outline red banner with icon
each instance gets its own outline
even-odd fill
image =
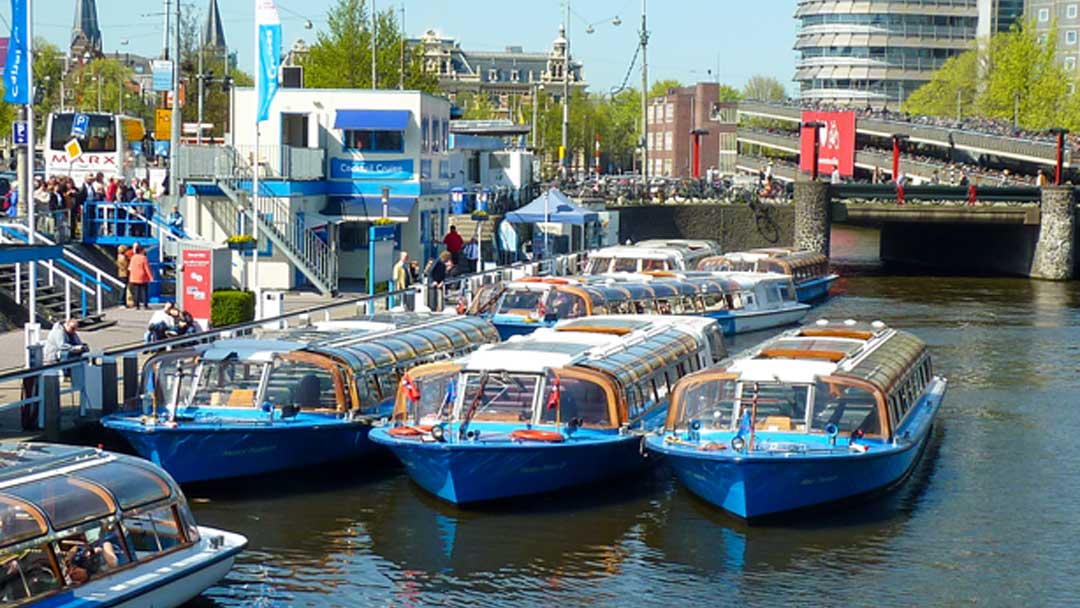
[[[829,176],[837,166],[841,176],[852,177],[854,169],[856,122],[854,112],[825,112],[803,111],[802,116],[803,125],[809,122],[821,123],[817,128],[818,142],[818,173]],[[800,154],[800,170],[811,173],[813,155],[814,129],[807,127],[801,129]]]
[[[186,249],[182,251],[183,294],[181,306],[184,311],[189,312],[205,328],[209,322],[211,308],[210,303],[212,268],[212,259],[210,250]]]

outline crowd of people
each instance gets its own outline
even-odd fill
[[[1056,135],[1047,131],[1022,129],[1014,125],[1013,121],[972,116],[958,118],[940,116],[916,115],[890,110],[885,106],[877,108],[871,106],[861,107],[791,99],[781,102],[765,102],[808,110],[828,112],[839,111],[853,111],[856,116],[874,120],[898,122],[921,126],[926,126],[1022,140],[1048,144],[1056,144]],[[1069,134],[1066,137],[1068,148],[1080,151],[1080,137]]]

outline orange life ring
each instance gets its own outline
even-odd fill
[[[428,433],[432,430],[432,425],[407,426],[399,426],[390,428],[387,432],[392,436],[399,437],[413,437]]]
[[[530,429],[519,429],[514,431],[510,435],[511,439],[522,441],[553,442],[552,443],[565,441],[565,437],[561,433],[553,431]]]

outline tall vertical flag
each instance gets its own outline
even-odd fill
[[[256,85],[258,96],[258,108],[256,120],[258,122],[268,119],[270,105],[278,89],[278,80],[281,50],[281,27],[279,17],[273,0],[255,0],[255,14],[257,54]]]
[[[28,0],[11,0],[12,11],[10,39],[6,63],[4,71],[4,82],[5,92],[3,101],[12,104],[29,104],[31,100],[31,75],[28,61],[29,57],[28,39],[26,27],[27,21]]]

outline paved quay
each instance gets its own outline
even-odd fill
[[[163,305],[152,305],[150,311],[129,309],[122,307],[107,308],[106,319],[116,321],[115,325],[94,331],[80,332],[80,338],[95,351],[127,346],[135,346],[142,343],[147,324],[153,311],[161,309]],[[0,371],[12,372],[22,368],[25,363],[24,333],[21,329],[0,333]],[[33,440],[41,437],[41,431],[26,431],[22,429],[20,407],[0,409],[0,440]],[[285,312],[292,312],[361,295],[357,293],[344,293],[335,298],[327,298],[313,292],[288,292],[284,299]],[[66,433],[77,427],[79,420],[79,402],[77,392],[61,394],[61,430]],[[21,384],[17,382],[0,383],[0,404],[12,403],[21,399]],[[350,307],[342,307],[332,312],[334,318],[352,316],[356,310]],[[71,389],[69,380],[61,379],[61,392]],[[42,340],[50,328],[42,327]]]

